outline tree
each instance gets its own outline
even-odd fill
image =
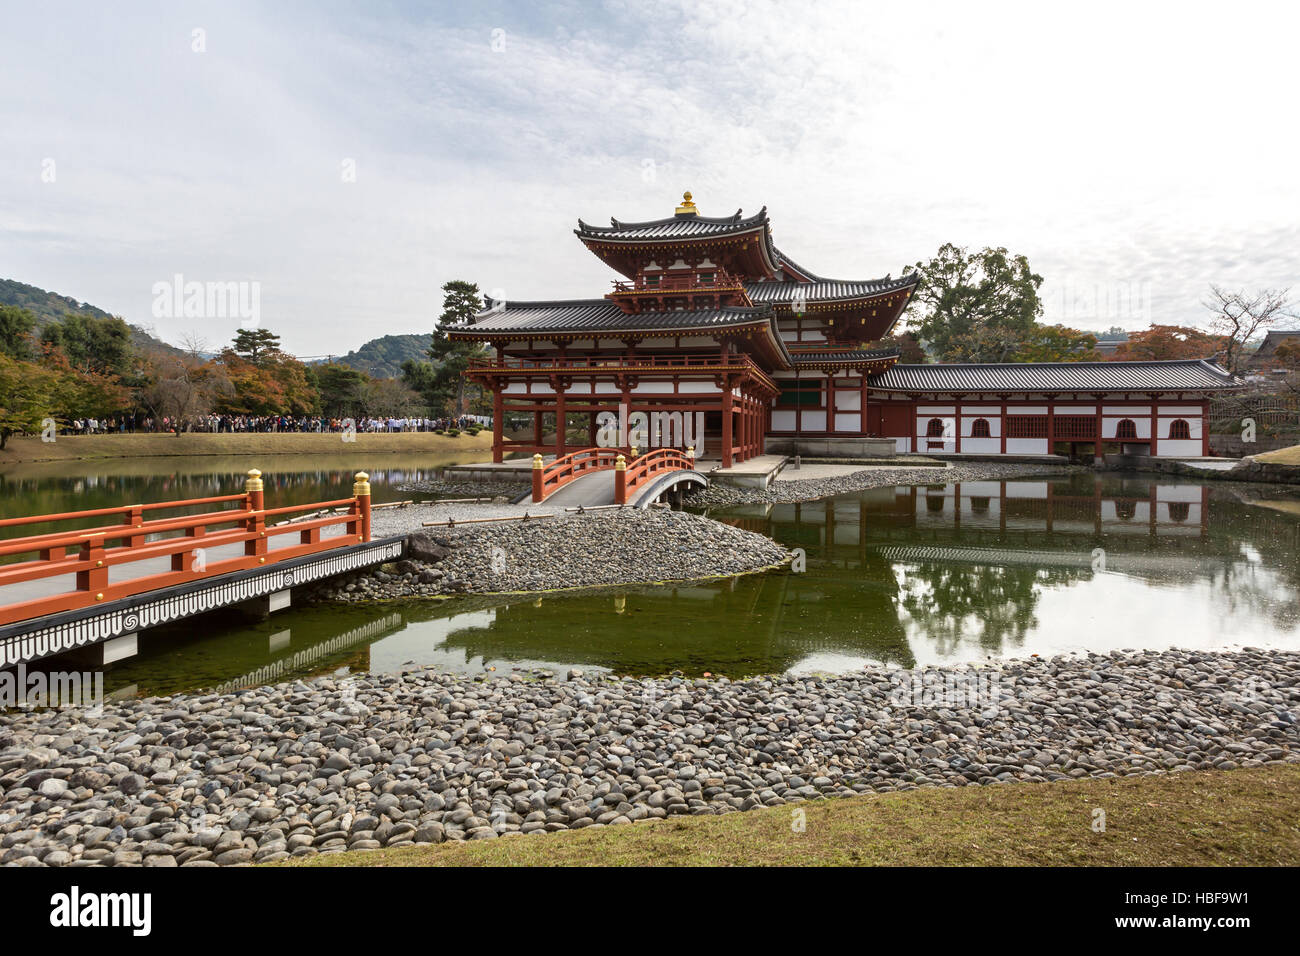
[[[1096,350],[1097,337],[1093,334],[1069,328],[1063,325],[1046,325],[1036,324],[1012,358],[1017,362],[1074,362],[1097,361],[1102,358]]]
[[[135,353],[130,326],[120,317],[98,317],[77,313],[68,313],[60,320],[49,324],[41,331],[41,343],[47,352],[57,350],[64,354],[72,368],[79,372],[121,376],[129,374],[132,369]]]
[[[320,405],[323,414],[333,418],[356,417],[363,414],[366,406],[366,388],[369,378],[365,373],[343,364],[331,363],[316,367],[315,372]]]
[[[1255,294],[1227,290],[1212,283],[1205,305],[1215,314],[1208,324],[1210,332],[1222,340],[1222,366],[1234,376],[1243,370],[1246,345],[1281,319],[1296,316],[1289,294],[1289,289],[1266,289]]]
[[[915,264],[922,278],[912,299],[923,312],[914,329],[942,361],[1004,362],[1026,341],[1043,307],[1038,291],[1044,279],[1032,271],[1025,256],[1013,256],[1004,248],[989,248],[973,253],[949,243],[942,246],[930,262]]]
[[[137,391],[138,400],[148,409],[155,420],[160,422],[164,417],[174,422],[187,420],[210,414],[219,400],[233,396],[234,390],[223,365],[214,361],[205,361],[196,353],[171,353],[155,349],[146,356],[146,379]]]
[[[435,327],[429,353],[435,364],[435,376],[430,404],[436,409],[448,399],[453,399],[452,415],[465,414],[466,379],[463,373],[468,367],[470,359],[482,353],[481,343],[450,340],[447,330],[468,325],[482,308],[477,285],[461,280],[452,280],[443,285],[444,298],[443,311]]]
[[[897,348],[900,354],[899,362],[905,364],[922,364],[928,361],[928,357],[918,338],[913,332],[905,331],[893,335],[884,337],[876,342],[873,347],[884,348]]]
[[[0,305],[0,354],[19,361],[26,361],[31,357],[32,335],[36,320],[35,316],[26,310],[15,306]]]
[[[239,328],[233,341],[233,352],[256,365],[262,365],[269,355],[280,352],[280,337],[264,328],[246,329]]]
[[[0,352],[0,451],[5,448],[8,440],[13,434],[21,432],[31,433],[40,431],[44,420],[55,416],[64,394],[65,385],[58,372],[35,363],[17,360]]]
[[[1223,344],[1220,337],[1195,328],[1170,325],[1152,324],[1148,329],[1130,333],[1127,341],[1120,344],[1112,355],[1114,361],[1148,361],[1204,358],[1214,356],[1222,350]]]
[[[393,378],[371,379],[364,387],[366,409],[369,414],[384,418],[394,417],[403,418],[411,417],[421,410],[423,404],[422,397],[415,391],[398,379]]]

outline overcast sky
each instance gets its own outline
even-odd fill
[[[344,352],[379,334],[430,331],[445,280],[462,277],[513,299],[604,295],[612,275],[571,234],[576,223],[668,216],[687,187],[706,216],[769,208],[778,246],[803,266],[833,278],[875,278],[931,256],[942,243],[1007,246],[1045,276],[1046,319],[1093,329],[1201,322],[1209,282],[1247,289],[1300,285],[1300,190],[1297,186],[1296,6],[1258,4],[830,3],[753,2],[459,3],[2,3],[0,45],[0,274],[96,304],[177,343],[192,331],[216,347],[247,321],[156,316],[159,282],[257,282],[261,321],[300,356]]]

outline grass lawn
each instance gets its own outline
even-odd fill
[[[762,865],[1083,865],[1098,866],[1295,865],[1300,863],[1300,764],[1291,764],[1226,771],[1188,772],[1140,777],[934,789],[826,800],[717,816],[688,817],[543,835],[326,855],[277,864],[291,866]],[[806,813],[804,833],[791,832],[795,809]],[[1093,831],[1095,809],[1105,810],[1105,832]]]
[[[1257,461],[1276,464],[1300,465],[1300,445],[1297,445],[1261,454],[1255,456]]]
[[[0,454],[0,465],[28,462],[110,459],[143,457],[308,454],[351,452],[366,453],[444,453],[478,449],[491,450],[492,431],[486,430],[474,437],[465,432],[455,437],[425,432],[391,433],[357,433],[355,443],[343,443],[340,433],[241,433],[127,434],[59,436],[56,442],[44,443],[37,437],[14,437]]]

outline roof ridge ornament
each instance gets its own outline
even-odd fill
[[[691,191],[687,190],[683,194],[682,204],[676,207],[675,215],[698,215],[698,209],[693,201]]]

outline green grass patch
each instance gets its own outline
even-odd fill
[[[1224,771],[1189,772],[1133,777],[917,790],[821,800],[719,816],[684,817],[550,834],[325,855],[277,864],[292,866],[630,866],[968,865],[1097,866],[1297,865],[1300,856],[1300,765],[1289,764]],[[1097,809],[1105,811],[1105,831],[1094,830]],[[802,833],[795,831],[796,809],[804,814]]]

